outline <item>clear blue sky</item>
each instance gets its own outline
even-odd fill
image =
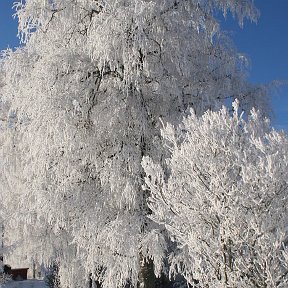
[[[221,23],[223,28],[228,31],[234,42],[238,51],[242,52],[247,56],[251,63],[250,70],[250,81],[254,83],[269,83],[274,80],[288,80],[288,0],[255,0],[255,6],[259,9],[261,14],[257,24],[246,21],[242,30],[233,18],[228,16],[226,20],[222,18]],[[272,119],[273,126],[278,129],[285,129],[288,133],[288,86],[284,85],[279,90],[277,94],[272,95],[272,103],[274,111],[274,116]]]
[[[255,0],[255,4],[259,8],[261,15],[257,25],[246,20],[243,30],[238,26],[236,21],[229,17],[225,20],[221,20],[222,27],[227,30],[234,41],[238,50],[247,55],[251,62],[250,75],[250,81],[254,83],[268,83],[274,80],[288,80],[288,0]],[[13,48],[19,45],[16,37],[17,31],[17,21],[12,19],[13,10],[10,8],[15,0],[0,0],[0,50],[4,49],[8,47]],[[273,124],[276,128],[288,130],[288,86],[284,86],[278,93],[278,95],[273,95],[272,101],[274,112]]]

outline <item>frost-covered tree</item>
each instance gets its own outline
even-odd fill
[[[166,258],[167,242],[163,230],[146,216],[150,213],[146,201],[148,192],[142,190],[144,175],[140,160],[147,155],[160,164],[165,153],[160,144],[159,117],[176,124],[190,106],[200,115],[208,108],[215,109],[230,99],[239,98],[247,110],[252,106],[265,107],[265,91],[246,82],[243,67],[243,58],[232,49],[220,31],[213,12],[220,9],[225,15],[229,10],[237,17],[241,26],[245,17],[256,20],[258,14],[251,1],[221,0],[166,0],[160,1],[120,0],[27,0],[15,3],[19,23],[19,34],[24,46],[13,52],[7,50],[4,54],[1,66],[1,96],[9,108],[10,121],[5,130],[5,143],[0,150],[6,165],[2,176],[8,184],[8,196],[5,202],[10,211],[7,227],[14,231],[14,237],[22,240],[21,249],[34,258],[45,262],[56,259],[59,264],[60,280],[64,287],[82,287],[90,274],[105,287],[122,287],[128,282],[135,288],[139,279],[143,284],[145,260],[153,260],[155,276],[159,276],[164,269]]]
[[[260,113],[252,110],[246,121],[238,110],[238,103],[234,102],[234,112],[232,116],[225,107],[218,112],[207,111],[202,117],[197,117],[193,111],[177,128],[168,124],[162,132],[171,156],[167,162],[169,175],[165,174],[163,168],[147,157],[142,161],[146,174],[146,182],[150,189],[149,206],[153,212],[151,218],[158,223],[164,225],[178,246],[178,251],[171,255],[170,261],[172,266],[171,273],[182,273],[189,282],[197,287],[221,288],[226,287],[262,287],[288,287],[288,250],[287,243],[288,209],[287,199],[288,191],[288,139],[286,134],[270,129],[269,122],[261,117]]]

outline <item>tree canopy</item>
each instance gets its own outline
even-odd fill
[[[7,195],[2,203],[9,211],[5,220],[15,241],[22,240],[21,249],[28,255],[46,263],[59,259],[60,280],[64,286],[81,287],[90,274],[105,287],[124,287],[128,281],[135,288],[146,260],[152,259],[156,276],[166,271],[168,242],[163,228],[149,219],[150,210],[146,204],[150,192],[142,189],[144,182],[144,171],[141,164],[142,156],[149,156],[157,163],[163,163],[168,154],[161,144],[159,117],[176,125],[192,106],[198,115],[202,115],[207,109],[217,110],[221,105],[238,98],[246,110],[254,106],[266,110],[268,106],[265,88],[252,86],[246,79],[243,55],[238,54],[221,31],[214,13],[219,10],[226,14],[229,10],[242,24],[245,17],[255,21],[259,15],[252,1],[242,0],[172,0],[159,1],[119,0],[28,0],[14,3],[19,23],[19,35],[24,46],[15,51],[7,50],[3,55],[1,63],[1,102],[5,120],[1,130],[1,155],[4,164],[1,174]]]

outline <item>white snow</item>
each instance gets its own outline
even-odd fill
[[[0,288],[46,288],[48,287],[43,280],[36,280],[32,279],[34,280],[15,281],[12,281],[8,282],[5,284],[0,284]]]

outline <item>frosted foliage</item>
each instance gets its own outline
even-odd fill
[[[221,8],[225,13],[230,9],[242,22],[244,16],[257,20],[257,12],[250,1],[214,1],[171,1],[138,1],[134,0],[108,1],[67,1],[39,1],[32,0],[18,6],[19,32],[29,51],[29,59],[33,54],[40,67],[35,76],[44,80],[49,87],[62,83],[58,78],[65,78],[67,85],[71,84],[66,78],[74,78],[78,89],[73,90],[80,106],[93,94],[93,89],[99,90],[93,101],[104,103],[101,94],[107,88],[106,84],[128,89],[132,83],[138,93],[144,97],[139,100],[149,106],[149,113],[155,116],[162,115],[166,116],[165,110],[173,117],[176,111],[185,109],[192,105],[200,113],[229,97],[250,98],[246,95],[255,90],[246,84],[239,67],[243,64],[240,56],[230,49],[222,49],[218,24],[211,14],[214,9]],[[79,100],[79,83],[81,79],[86,91]],[[89,90],[87,84],[92,86]],[[48,68],[50,73],[46,74]]]
[[[169,124],[163,129],[162,134],[172,155],[167,163],[170,174],[165,176],[160,164],[154,164],[150,158],[144,157],[143,164],[146,174],[146,183],[151,191],[149,206],[153,212],[151,218],[160,224],[164,224],[182,253],[174,253],[170,258],[172,275],[175,271],[182,273],[191,284],[198,283],[199,287],[284,287],[288,286],[288,258],[287,241],[288,207],[287,203],[288,175],[288,136],[270,129],[268,121],[263,119],[258,112],[252,110],[247,120],[237,111],[239,103],[234,102],[234,112],[232,116],[224,107],[218,112],[207,111],[202,117],[197,117],[192,110],[191,115],[184,119],[182,124],[176,128]]]
[[[212,13],[219,8],[225,13],[229,10],[242,22],[245,17],[256,20],[257,12],[250,1],[192,1],[88,0],[26,0],[15,3],[16,14],[19,20],[19,34],[24,46],[14,51],[8,50],[4,52],[1,62],[1,100],[6,106],[4,121],[2,126],[4,143],[1,147],[1,161],[6,164],[1,167],[1,180],[5,185],[8,197],[4,197],[3,205],[7,208],[7,234],[21,249],[21,253],[46,264],[56,259],[59,263],[59,271],[63,287],[79,287],[79,281],[85,282],[91,272],[93,278],[102,282],[104,288],[121,287],[127,282],[135,286],[144,263],[143,256],[154,261],[155,274],[159,276],[165,265],[166,245],[162,230],[147,217],[149,210],[146,203],[147,191],[142,190],[144,173],[141,164],[142,157],[148,155],[157,163],[161,163],[166,152],[161,148],[160,141],[159,117],[172,123],[178,123],[181,116],[192,106],[200,115],[208,108],[215,109],[229,99],[239,98],[246,109],[258,103],[258,107],[266,108],[265,91],[260,87],[252,87],[246,82],[241,57],[227,44]]]

